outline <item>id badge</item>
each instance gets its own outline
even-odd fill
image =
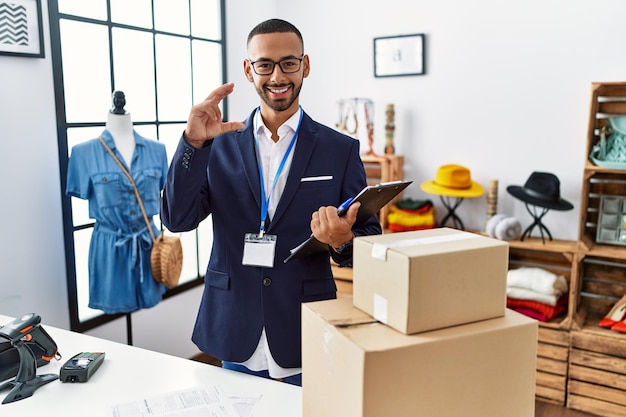
[[[276,242],[277,236],[275,235],[264,235],[249,233],[245,235],[242,265],[257,266],[273,268],[275,255]]]

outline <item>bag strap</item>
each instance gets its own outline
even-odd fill
[[[99,139],[102,144],[108,152],[117,163],[130,181],[134,189],[135,194],[141,210],[144,219],[153,242],[156,242],[156,238],[152,229],[141,198],[137,187],[131,175],[121,162],[106,143],[100,135]]]

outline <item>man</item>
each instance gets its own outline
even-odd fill
[[[352,260],[351,240],[356,236],[382,233],[375,216],[353,228],[359,205],[354,203],[343,217],[337,216],[337,206],[366,187],[366,177],[359,155],[358,142],[312,120],[299,106],[299,91],[310,70],[309,57],[305,54],[302,37],[297,28],[284,20],[272,19],[261,23],[250,32],[248,39],[248,57],[243,64],[246,77],[255,87],[261,99],[260,105],[245,122],[222,122],[219,103],[235,89],[232,83],[217,88],[204,101],[191,109],[184,135],[172,160],[165,187],[161,213],[163,223],[170,231],[187,231],[193,229],[211,213],[215,239],[205,278],[205,287],[192,339],[203,352],[220,359],[225,367],[301,385],[301,302],[336,298],[336,289],[330,266],[329,255],[342,265],[350,265]],[[284,263],[291,250],[312,235],[329,249]]]

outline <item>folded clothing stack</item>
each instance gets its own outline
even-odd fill
[[[518,312],[543,322],[550,320],[567,310],[568,290],[568,284],[564,276],[555,274],[541,268],[531,267],[522,267],[517,269],[509,270],[507,276],[507,307]]]
[[[434,228],[436,224],[435,212],[433,203],[429,200],[421,200],[403,199],[390,206],[389,213],[387,218],[388,222],[388,229],[393,232],[399,232],[421,230]]]

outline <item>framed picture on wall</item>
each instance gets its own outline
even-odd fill
[[[413,34],[409,35],[405,35],[382,37],[374,38],[374,73],[375,77],[389,77],[398,76],[421,75],[425,75],[425,49],[424,34]]]
[[[43,58],[44,54],[42,24],[41,0],[12,0],[8,1],[0,0],[0,55],[7,55],[28,57]]]

